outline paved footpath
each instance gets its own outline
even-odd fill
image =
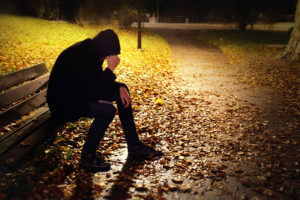
[[[202,41],[195,38],[195,31],[191,30],[182,30],[160,29],[156,28],[151,30],[165,38],[168,42],[172,51],[172,56],[174,60],[174,64],[179,67],[177,72],[185,82],[183,86],[188,90],[203,93],[223,93],[229,96],[237,96],[240,98],[256,105],[263,109],[277,108],[279,102],[280,103],[284,100],[279,98],[277,103],[267,104],[266,103],[273,99],[275,95],[271,88],[263,87],[259,87],[253,88],[253,86],[239,83],[231,78],[237,72],[230,68],[226,57],[219,48],[210,44],[206,41]],[[209,98],[216,98],[214,95]]]

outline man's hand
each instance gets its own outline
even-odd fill
[[[108,68],[113,72],[118,65],[119,65],[120,61],[119,57],[116,55],[113,55],[106,57],[108,66]]]
[[[120,97],[122,101],[124,108],[127,108],[130,104],[130,96],[126,88],[125,88],[121,86],[119,89],[120,91]]]

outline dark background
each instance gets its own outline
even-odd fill
[[[137,14],[137,10],[141,10],[143,14],[143,20],[147,21],[150,16],[156,16],[159,12],[159,22],[184,22],[184,18],[189,18],[189,22],[206,22],[229,23],[236,22],[242,31],[247,24],[252,24],[257,22],[272,23],[276,22],[293,21],[295,9],[296,0],[1,0],[1,12],[32,16],[54,20],[64,20],[72,22],[76,22],[84,20],[96,23],[97,19],[104,19],[108,21],[112,19],[117,19],[126,29],[132,22],[136,21]],[[166,21],[167,17],[173,17],[180,16],[181,18],[176,21]]]

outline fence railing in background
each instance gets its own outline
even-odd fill
[[[206,20],[202,17],[196,17],[190,16],[192,17],[180,16],[169,16],[165,17],[159,17],[159,19],[158,21],[155,17],[145,18],[144,17],[144,22],[157,23],[157,22],[162,23],[199,23],[208,22],[211,20]],[[294,15],[280,15],[282,16],[277,16],[275,21],[278,22],[294,22]],[[210,22],[213,23],[222,23],[222,19],[218,19],[216,20]]]

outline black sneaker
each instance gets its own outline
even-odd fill
[[[103,159],[97,156],[89,154],[87,155],[82,154],[81,157],[81,164],[86,167],[90,168],[92,171],[97,172],[102,171],[100,172],[109,171],[110,169],[110,164],[105,162]]]
[[[140,143],[131,147],[129,147],[128,152],[129,155],[134,156],[143,156],[150,157],[161,156],[164,154],[160,151],[158,151],[142,143]]]

